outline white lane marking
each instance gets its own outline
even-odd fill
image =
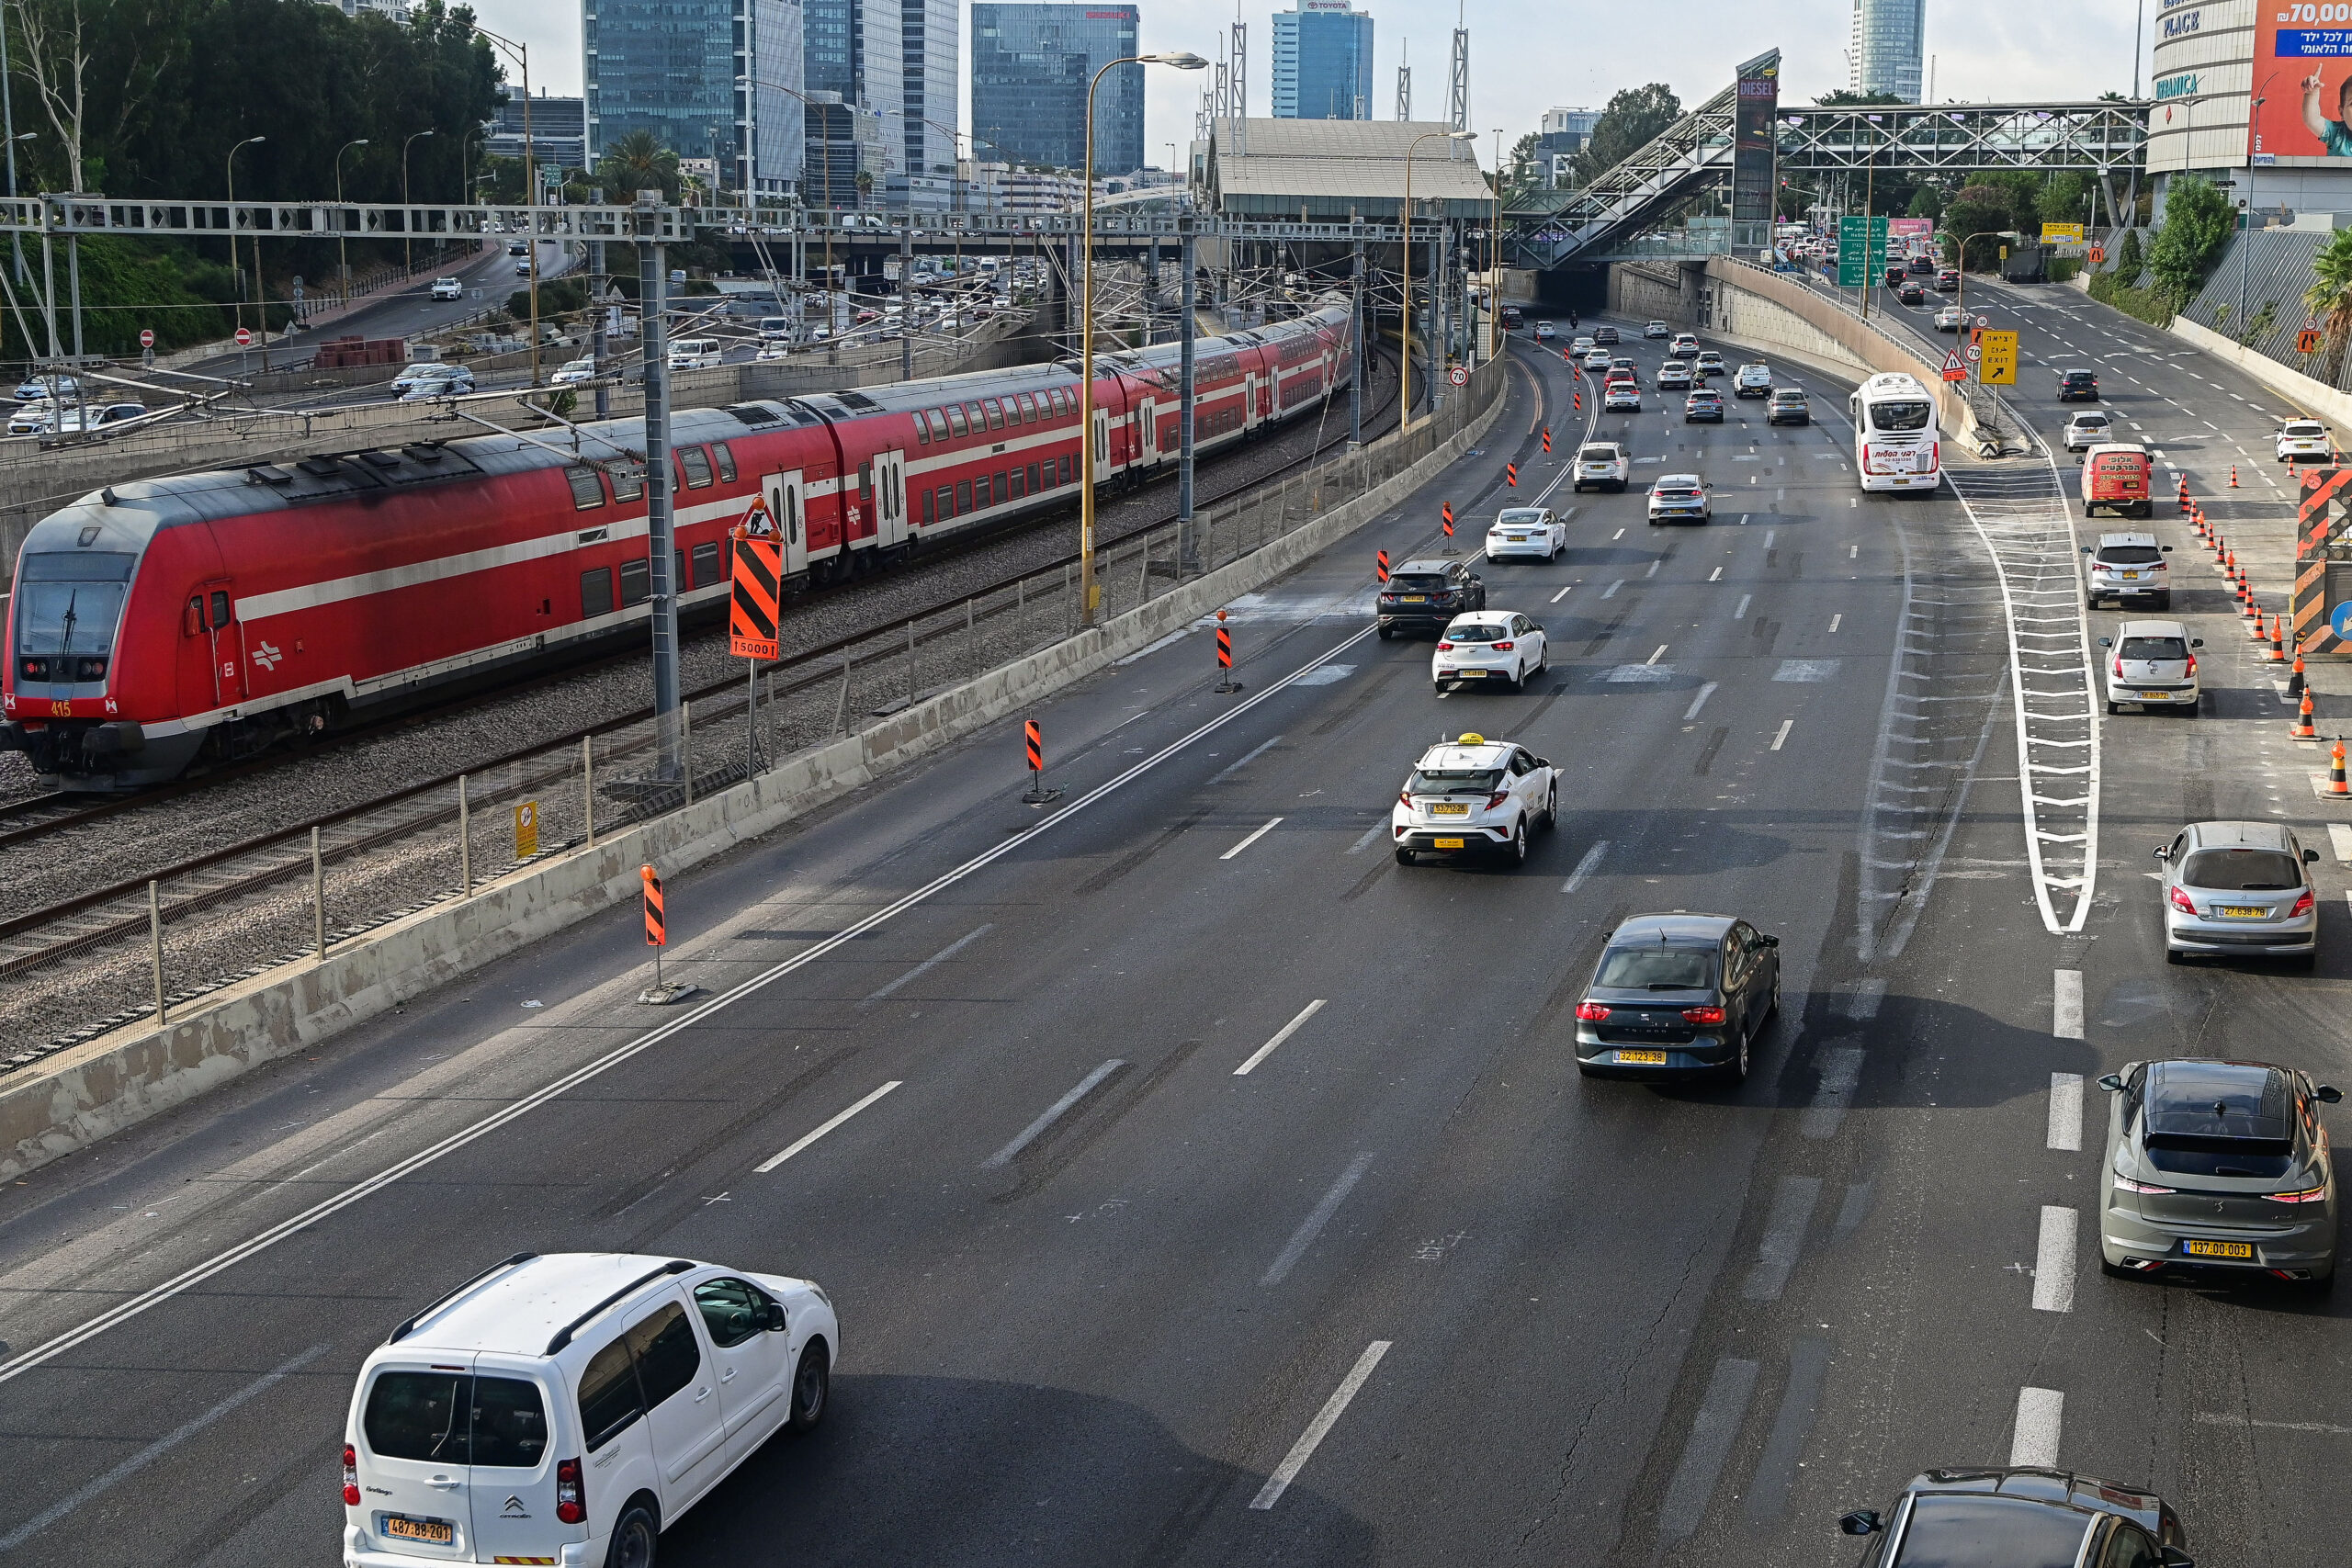
[[[1283,735],[1276,735],[1253,749],[1239,759],[1228,764],[1211,776],[1207,782],[1211,784],[1218,783],[1265,753],[1284,739]]]
[[[1551,599],[1550,603],[1556,604],[1570,592],[1574,584],[1562,587]]]
[[[1313,1000],[1271,1038],[1234,1069],[1233,1076],[1247,1076],[1327,1004],[1328,998],[1318,998]]]
[[[10,1551],[54,1525],[141,1470],[174,1448],[298,1371],[327,1352],[331,1346],[322,1344],[302,1352],[87,1483],[0,1539],[0,1551]]]
[[[1376,823],[1350,846],[1346,853],[1356,854],[1367,847],[1385,831],[1390,830],[1392,825],[1387,823]]]
[[[1272,818],[1220,856],[1220,860],[1231,860],[1245,851],[1284,818],[1278,816]]]
[[[1833,616],[1827,631],[1833,634],[1838,630],[1842,621],[1842,613],[1833,615]]]
[[[2050,1075],[2050,1099],[2048,1110],[2046,1148],[2078,1152],[2082,1146],[2082,1119],[2084,1105],[2084,1077],[2079,1073],[2053,1072]]]
[[[1561,890],[1563,894],[1574,893],[1599,866],[1610,846],[1610,840],[1599,840],[1594,842],[1580,859],[1562,886]]]
[[[1821,1062],[1819,1085],[1801,1121],[1801,1135],[1811,1140],[1823,1140],[1834,1136],[1857,1089],[1865,1055],[1860,1047],[1841,1047],[1826,1052]]]
[[[2019,1391],[2008,1464],[2012,1467],[2054,1468],[2057,1461],[2064,1395],[2059,1391],[2026,1386]]]
[[[1694,720],[1713,691],[1717,689],[1718,682],[1707,682],[1702,684],[1684,716],[1685,722]]]
[[[1617,592],[1624,584],[1624,580],[1617,580],[1611,584],[1600,597],[1604,600],[1614,597]]]
[[[1872,976],[1859,982],[1848,998],[1844,1010],[1847,1018],[1859,1021],[1867,1021],[1876,1017],[1889,988],[1889,982],[1884,976]]]
[[[1858,558],[1859,547],[1859,544],[1849,545],[1849,559]]]
[[[1655,578],[1662,565],[1663,558],[1654,559],[1645,573],[1645,578]]]
[[[498,1111],[107,1310],[35,1348],[0,1362],[0,1384],[8,1382],[247,1260],[499,1129],[849,943],[1035,840],[1283,692],[1375,632],[1366,625],[1264,688],[1081,795],[1055,814],[933,879],[865,918],[681,1015],[503,1107]]]
[[[1373,1341],[1249,1506],[1253,1510],[1270,1510],[1297,1476],[1393,1344],[1389,1340]]]
[[[797,1155],[902,1085],[902,1080],[892,1080],[886,1083],[835,1115],[754,1168],[755,1175],[768,1173]]]
[[[2228,1426],[2335,1436],[2352,1436],[2352,1427],[2312,1421],[2281,1421],[2249,1418],[2239,1415],[2201,1412],[2194,1417],[2199,1425]],[[0,1550],[5,1550],[6,1542],[0,1542]]]
[[[1770,750],[1775,752],[1781,751],[1792,728],[1794,718],[1790,718],[1783,721],[1770,744]]]
[[[1304,1220],[1261,1279],[1261,1287],[1276,1286],[1288,1275],[1319,1235],[1355,1185],[1360,1181],[1374,1156],[1371,1151],[1360,1153]]]
[[[1612,542],[1623,538],[1626,531],[1625,529],[1621,527],[1612,536]]]
[[[1757,1257],[1743,1285],[1742,1298],[1752,1301],[1778,1301],[1800,1255],[1810,1218],[1817,1203],[1822,1183],[1818,1177],[1796,1176],[1780,1179],[1764,1232],[1758,1242]]]
[[[1123,1059],[1112,1058],[1100,1065],[1001,1148],[983,1162],[981,1169],[1000,1168],[1007,1165],[1056,1122],[1109,1077],[1125,1065]]]
[[[1768,529],[1764,541],[1764,547],[1768,551],[1773,547],[1777,531],[1776,529]]]
[[[2084,1039],[2084,1022],[2083,977],[2080,970],[2060,969],[2053,973],[2053,1009],[2052,1034],[2058,1039]]]
[[[2062,1313],[2071,1311],[2074,1302],[2078,1211],[2070,1207],[2045,1205],[2041,1208],[2032,1301],[2033,1310]]]
[[[1745,618],[1752,600],[1752,594],[1744,593],[1740,598],[1736,608],[1734,617],[1736,621]]]
[[[964,949],[993,930],[993,922],[984,924],[868,995],[860,1005],[869,1004],[885,998],[940,964],[952,959]]]
[[[1656,665],[1666,651],[1668,645],[1659,645],[1644,663],[1647,665]]]
[[[1723,568],[1719,566],[1713,570],[1707,581],[1711,582],[1721,581],[1723,573]]]
[[[2352,862],[2352,828],[2343,824],[2328,824],[2328,834],[2332,852],[2335,860],[2341,863]]]

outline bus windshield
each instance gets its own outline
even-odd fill
[[[1867,404],[1868,423],[1873,431],[1889,433],[1919,432],[1928,427],[1933,407],[1928,401],[1906,400],[1883,400]]]

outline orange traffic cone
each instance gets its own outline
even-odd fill
[[[2231,471],[2230,488],[2240,488],[2236,467],[2233,463]]]
[[[2299,646],[2293,661],[2288,693],[2290,697],[2302,694],[2306,691],[2305,671],[2303,659]]]
[[[2178,478],[2178,502],[2179,509],[2184,514],[2192,511],[2185,473]]]
[[[2254,608],[2253,617],[2248,624],[2248,631],[2249,638],[2258,643],[2267,642],[2268,638],[2265,613],[2257,606]]]
[[[2314,741],[2318,739],[2314,726],[2313,706],[2311,694],[2307,688],[2302,694],[2298,716],[2290,725],[2290,739]]]
[[[2338,797],[2352,795],[2352,785],[2347,784],[2346,771],[2346,749],[2342,737],[2337,737],[2332,751],[2327,794]]]
[[[2284,663],[2283,627],[2286,617],[2283,614],[2271,619],[2269,645],[2264,656],[2266,662]]]

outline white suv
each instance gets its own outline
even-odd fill
[[[2280,424],[2276,440],[2276,460],[2291,465],[2298,460],[2326,461],[2332,457],[2332,445],[2327,428],[2317,421],[2291,420]]]
[[[2083,547],[2083,553],[2090,558],[2086,564],[2086,608],[2094,609],[2109,598],[2123,605],[2134,600],[2145,600],[2156,609],[2169,608],[2170,586],[2168,564],[2162,558],[2172,547],[2159,545],[2153,533],[2120,533],[2101,535],[2096,547]]]
[[[1699,341],[1693,333],[1679,332],[1671,338],[1667,353],[1673,357],[1686,357],[1694,356],[1700,353]]]
[[[431,297],[436,300],[457,300],[462,298],[463,290],[460,280],[453,276],[435,278],[431,287]]]
[[[1620,493],[1626,489],[1630,477],[1630,459],[1623,446],[1614,443],[1589,443],[1581,447],[1577,457],[1573,479],[1573,491],[1580,493],[1589,486],[1597,486]]]
[[[840,1339],[837,1315],[823,1292],[808,1281],[665,1258],[611,1254],[515,1255],[422,1310],[366,1357],[354,1392],[341,1458],[345,1568],[414,1568],[454,1561],[556,1562],[566,1568],[653,1562],[656,1537],[783,1427],[810,1430],[823,1416]]]
[[[1465,733],[1453,743],[1440,743],[1421,755],[1392,809],[1392,833],[1397,863],[1410,865],[1420,853],[1453,855],[1498,852],[1515,862],[1525,860],[1531,829],[1555,824],[1557,775],[1551,762],[1515,744],[1488,741],[1483,735]]]

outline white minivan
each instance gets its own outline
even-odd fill
[[[656,1537],[782,1427],[811,1430],[823,1416],[840,1339],[837,1315],[822,1290],[808,1280],[629,1254],[525,1254],[508,1258],[406,1320],[363,1363],[347,1418],[342,1461],[345,1568],[414,1568],[433,1562],[539,1562],[579,1568],[651,1563]]]
[[[669,346],[667,364],[670,369],[701,368],[718,366],[722,361],[722,350],[718,340],[712,338],[680,338],[673,341]]]

